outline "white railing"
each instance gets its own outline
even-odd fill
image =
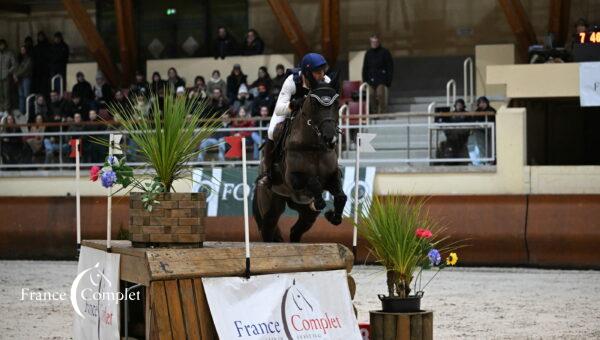
[[[370,87],[367,82],[360,84],[359,91],[359,114],[361,117],[359,120],[359,132],[362,132],[363,119],[362,118],[364,114],[366,117],[366,124],[368,125],[370,121],[369,120],[369,109],[370,91]],[[363,89],[366,88],[366,100],[365,111],[367,112],[363,112]]]
[[[61,98],[63,97],[64,91],[64,85],[63,81],[64,81],[63,77],[61,74],[57,74],[51,78],[51,89],[52,91],[56,91],[56,87],[55,85],[56,81],[54,80],[59,79],[60,79],[59,85],[60,83],[60,89],[59,93]]]
[[[451,79],[447,82],[446,87],[446,106],[451,107],[456,100],[456,81],[453,79]],[[452,92],[452,100],[450,99],[451,97],[450,93]]]
[[[343,124],[343,120],[344,114],[345,112],[346,118],[346,124],[349,125],[348,117],[349,113],[348,105],[344,103],[339,109],[338,113],[339,119],[339,123],[337,124],[341,127]],[[342,130],[340,127],[340,130],[338,138],[338,158],[341,159],[342,157]],[[350,142],[349,134],[348,133],[348,129],[346,129],[346,144],[348,145]]]
[[[474,85],[473,64],[473,60],[470,56],[464,60],[463,67],[463,90],[464,90],[463,94],[465,102],[468,108],[470,108],[474,101]],[[467,76],[468,73],[468,78]]]
[[[432,137],[431,130],[432,132],[431,126],[433,123],[433,115],[429,115],[427,118],[428,123],[428,127],[427,131],[428,135],[427,141],[428,139],[428,157],[431,157],[431,145]],[[427,109],[427,113],[431,114],[435,113],[436,102],[434,101],[429,104]]]

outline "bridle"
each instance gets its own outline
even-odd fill
[[[321,120],[318,125],[312,123],[312,119],[306,118],[306,125],[313,130],[320,140],[322,134],[321,130],[322,126],[325,122],[332,122],[337,123],[339,119],[331,118],[325,118]],[[340,95],[336,93],[333,97],[325,96],[321,97],[311,92],[309,92],[308,96],[314,98],[321,106],[326,107],[330,107],[335,103],[339,96]],[[336,131],[336,135],[339,134],[339,131]],[[339,130],[339,127],[336,127],[336,130]],[[303,110],[301,114],[304,114]]]

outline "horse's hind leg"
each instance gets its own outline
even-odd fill
[[[318,216],[320,212],[312,210],[308,205],[294,205],[291,207],[298,212],[299,217],[296,223],[292,226],[290,234],[290,242],[300,242],[302,235],[306,232],[312,227]]]
[[[284,242],[278,224],[278,220],[285,210],[286,204],[286,200],[276,195],[271,192],[270,196],[265,195],[261,196],[262,199],[268,201],[263,202],[263,209],[260,209],[258,205],[259,203],[256,196],[253,205],[255,218],[261,234],[262,240],[265,242]],[[264,210],[264,214],[260,213]]]
[[[325,216],[328,221],[334,225],[339,225],[342,221],[342,216],[345,205],[347,201],[347,197],[343,191],[341,177],[339,170],[335,175],[331,176],[331,178],[326,189],[331,193],[334,199],[334,209],[325,212]]]

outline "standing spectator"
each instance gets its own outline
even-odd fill
[[[176,90],[180,87],[186,88],[185,87],[185,81],[180,77],[179,76],[175,68],[171,67],[168,71],[168,78],[167,82],[169,86],[170,92],[172,94],[174,94]]]
[[[50,58],[50,44],[44,32],[40,30],[37,35],[37,43],[33,50],[33,70],[34,74],[33,87],[33,92],[46,95],[50,89],[50,71],[48,62]]]
[[[17,82],[18,86],[19,109],[22,114],[25,114],[26,110],[26,99],[31,92],[31,87],[33,72],[33,62],[28,48],[25,45],[20,48],[20,54],[18,58],[18,64],[13,75],[15,82]]]
[[[212,73],[211,77],[208,82],[207,87],[208,94],[212,94],[215,88],[219,88],[223,94],[227,93],[227,85],[225,81],[221,78],[220,71],[215,69]]]
[[[260,147],[264,140],[266,131],[256,131],[252,132],[251,137],[253,141],[254,146],[253,153],[254,159],[257,160],[260,158]],[[263,105],[260,109],[260,116],[263,120],[258,121],[258,124],[254,125],[262,128],[266,128],[269,123],[270,112],[269,107]]]
[[[253,106],[252,105],[252,100],[250,99],[246,84],[242,84],[239,89],[238,92],[237,98],[233,104],[231,109],[235,112],[238,112],[240,108],[244,108],[247,113],[251,112]]]
[[[113,94],[112,87],[108,83],[102,73],[99,72],[96,77],[96,84],[93,89],[94,93],[94,98],[98,106],[102,108],[106,108],[106,104],[111,102],[113,98]]]
[[[44,117],[44,121],[56,121],[56,118],[60,123],[64,116],[64,112],[65,100],[61,98],[57,91],[50,91],[50,102],[48,106],[48,113],[46,117]],[[53,117],[58,116],[58,118]]]
[[[194,82],[194,86],[191,90],[189,94],[189,98],[198,97],[202,100],[206,98],[208,96],[207,93],[207,88],[204,77],[200,76],[196,76]]]
[[[66,76],[66,66],[68,62],[69,58],[70,50],[68,45],[64,42],[62,33],[57,31],[54,35],[53,44],[51,45],[50,54],[49,65],[50,77],[57,75],[61,75],[62,79],[62,84],[58,83],[53,84],[55,88],[59,88],[59,86],[65,86]]]
[[[44,139],[42,135],[37,135],[35,136],[28,136],[25,140],[29,146],[32,152],[32,162],[35,163],[41,162],[40,156],[43,152],[43,139]],[[29,132],[34,133],[42,133],[45,131],[44,120],[42,115],[36,115],[35,118],[35,124],[29,128]]]
[[[10,99],[10,86],[12,79],[11,75],[17,67],[13,53],[7,48],[7,43],[5,39],[0,39],[0,116],[4,116],[8,115],[11,106]]]
[[[135,77],[135,81],[130,87],[130,96],[136,96],[139,94],[141,94],[145,96],[149,96],[150,92],[150,85],[146,79],[144,73],[140,71],[136,71]]]
[[[1,146],[1,154],[3,163],[8,164],[17,164],[22,158],[24,142],[21,136],[12,136],[10,137],[6,136],[1,138],[0,142]],[[0,131],[7,133],[20,133],[21,129],[16,126],[15,118],[9,113],[6,118],[4,123],[0,127]]]
[[[271,93],[276,97],[278,96],[279,92],[280,92],[286,77],[285,73],[285,69],[283,65],[279,63],[276,67],[276,75],[272,80],[271,89]]]
[[[218,145],[218,160],[222,161],[226,160],[224,156],[226,148],[226,144],[223,139],[230,134],[224,131],[215,131],[212,136],[208,138],[203,140],[200,144],[199,148],[200,152],[197,159],[200,162],[204,161],[207,150],[213,146]],[[221,124],[216,128],[226,128],[230,127],[231,121],[230,116],[228,112],[224,112],[221,117]],[[221,90],[215,89],[216,92]]]
[[[235,99],[241,85],[242,84],[247,84],[247,76],[243,73],[239,64],[234,64],[231,74],[227,78],[227,93],[226,95],[229,100],[231,105]]]
[[[76,76],[77,83],[73,86],[72,91],[72,97],[77,96],[82,100],[87,103],[91,102],[94,98],[94,92],[91,85],[85,78],[83,72],[79,71]]]
[[[485,129],[480,128],[471,130],[467,143],[469,156],[473,165],[477,166],[484,164],[478,159],[491,156],[491,134],[488,130],[486,141],[486,134]],[[485,96],[477,98],[477,107],[476,112],[497,112],[494,108],[490,106],[489,101]],[[473,116],[471,120],[473,122],[495,122],[495,116]]]
[[[267,87],[262,83],[258,85],[258,94],[253,101],[252,116],[260,116],[260,107],[264,106],[268,107],[271,111],[274,106],[275,102],[271,94],[267,91]]]
[[[152,93],[157,94],[161,91],[163,90],[166,85],[166,81],[162,79],[160,73],[158,72],[154,72],[152,76],[152,82],[150,88],[152,92]]]
[[[245,42],[242,53],[244,55],[250,56],[251,55],[258,55],[263,54],[264,50],[264,43],[254,28],[247,31]]]
[[[264,66],[263,66],[259,68],[258,73],[258,77],[250,86],[251,89],[257,89],[260,83],[264,84],[269,92],[270,92],[272,84],[272,80],[270,76],[266,67]]]
[[[216,59],[220,58],[223,59],[227,56],[236,55],[236,43],[235,39],[231,36],[225,27],[219,27],[217,33],[217,37],[215,41],[214,50],[214,58]]]
[[[373,35],[370,39],[370,47],[365,54],[362,71],[362,80],[370,85],[370,101],[371,105],[370,112],[377,113],[383,113],[387,112],[387,87],[390,87],[393,79],[393,60],[389,51],[382,46],[377,35]]]

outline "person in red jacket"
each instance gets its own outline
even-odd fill
[[[239,118],[233,122],[232,125],[235,128],[252,128],[256,126],[256,122],[247,118],[250,118],[250,115],[243,106],[239,108],[239,109],[235,118]],[[242,131],[236,131],[232,134],[235,136],[238,136],[246,138],[247,142],[250,142],[252,133],[252,131],[248,130]],[[245,150],[242,151],[245,152]]]

